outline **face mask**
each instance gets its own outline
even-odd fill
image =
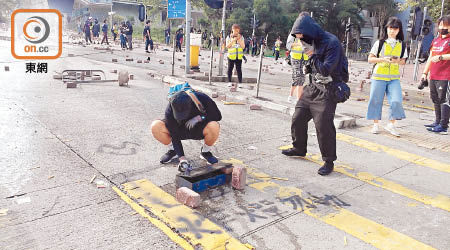
[[[449,33],[448,29],[439,29],[439,30],[440,35],[444,35],[444,36],[449,34]]]
[[[313,42],[313,38],[307,35],[303,34],[303,37],[299,39],[301,40],[308,44],[312,44]]]

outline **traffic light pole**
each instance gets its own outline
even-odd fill
[[[190,72],[190,32],[191,12],[191,7],[190,0],[186,0],[186,25],[185,38],[186,36],[185,43],[185,74],[189,74]]]
[[[226,0],[224,0],[223,7],[222,18],[221,37],[219,59],[219,74],[217,75],[222,76],[223,74],[223,66],[224,68],[223,62],[224,58],[225,40],[226,42],[225,33],[225,28],[226,10]]]
[[[347,25],[346,29],[346,31],[348,26],[348,28],[346,40],[346,57],[348,57],[349,53],[349,48],[350,32],[350,28],[351,30],[350,25],[350,18],[349,16]]]

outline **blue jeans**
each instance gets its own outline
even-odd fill
[[[385,80],[376,80],[372,79],[371,82],[370,97],[368,106],[367,117],[368,120],[381,120],[382,114],[383,101],[386,93],[389,104],[389,120],[400,120],[406,118],[405,113],[402,104],[402,91],[401,86],[399,80],[383,81]]]

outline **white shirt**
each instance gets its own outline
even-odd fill
[[[377,40],[374,44],[370,52],[370,54],[372,54],[376,56],[378,51],[379,45],[379,40]],[[393,38],[388,38],[387,40],[386,38],[386,43],[393,48],[394,48],[397,42],[401,42],[400,41]],[[408,56],[408,52],[406,47],[405,50],[404,54],[402,58],[407,58]],[[380,57],[382,56],[381,54]]]

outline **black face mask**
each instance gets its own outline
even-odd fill
[[[303,37],[299,39],[301,40],[308,44],[312,45],[314,39],[311,37],[307,35],[303,34]]]
[[[444,36],[449,34],[449,33],[448,29],[439,29],[439,33],[440,35],[444,35]]]

